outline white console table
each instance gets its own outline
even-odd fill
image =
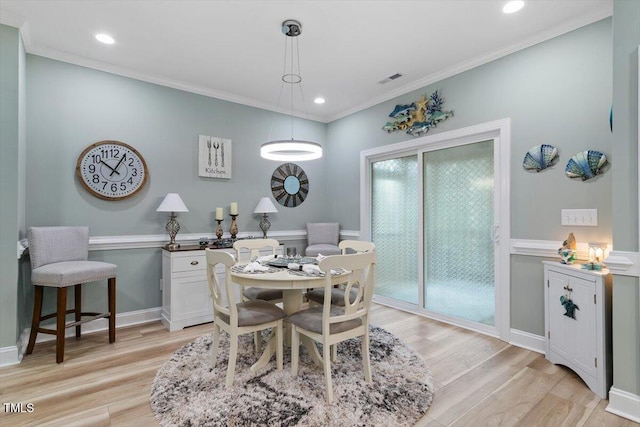
[[[162,279],[161,283],[162,299],[162,308],[161,321],[171,332],[185,327],[214,321],[213,316],[212,304],[206,274],[206,259],[204,248],[197,245],[182,245],[181,247],[173,250],[162,248]],[[212,248],[236,254],[233,248]],[[284,253],[282,244],[276,251],[280,256]],[[224,278],[224,269],[220,269],[216,272]],[[261,255],[269,255],[271,251],[267,250]],[[235,299],[239,300],[239,288]]]

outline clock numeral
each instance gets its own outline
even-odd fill
[[[99,176],[98,174],[94,174],[92,178],[92,182],[96,184],[98,184],[100,181]]]
[[[107,181],[102,181],[103,186],[102,187],[103,191],[105,189],[108,183]]]
[[[120,185],[120,190],[122,191],[126,191],[127,189],[127,187],[125,183],[123,182],[121,182]]]
[[[119,156],[119,149],[115,148],[112,148],[108,149],[100,149],[102,157],[107,158],[116,158],[116,160]]]
[[[91,157],[94,164],[99,164],[101,161],[101,156],[97,154],[93,154]]]
[[[129,167],[133,167],[134,166],[133,161],[134,163],[134,159],[132,158],[129,159],[129,163],[128,165]]]
[[[126,183],[133,184],[133,179],[131,176],[127,181],[128,182]]]
[[[90,173],[95,173],[96,169],[95,165],[94,164],[90,164],[88,167]]]
[[[134,168],[132,170],[131,176],[133,177],[137,176],[137,170],[138,169]]]
[[[118,189],[118,187],[116,183],[112,183],[110,188],[112,192],[116,192]]]

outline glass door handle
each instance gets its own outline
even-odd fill
[[[500,240],[499,225],[500,224],[493,224],[491,227],[491,240],[495,243],[493,244],[498,244]]]

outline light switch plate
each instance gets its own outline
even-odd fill
[[[561,209],[561,225],[566,226],[598,226],[597,213],[597,209]]]

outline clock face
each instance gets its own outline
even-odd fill
[[[137,150],[127,144],[116,141],[101,141],[87,147],[79,157],[77,162],[76,173],[84,187],[95,196],[107,200],[120,200],[130,197],[143,188],[148,178],[148,173],[145,160]]]

